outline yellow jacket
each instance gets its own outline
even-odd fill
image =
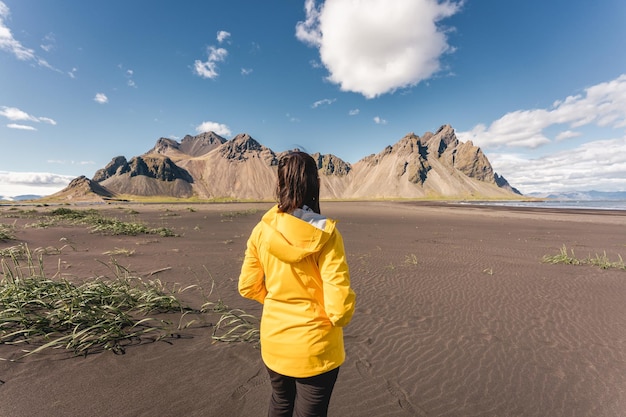
[[[342,327],[349,323],[355,309],[355,294],[350,287],[349,269],[346,262],[342,236],[335,227],[336,222],[309,211],[298,209],[294,214],[280,213],[275,205],[263,217],[253,230],[249,239],[239,280],[238,288],[241,295],[264,304],[261,322],[261,352],[263,360],[269,368],[283,375],[294,377],[307,377],[320,374],[340,366],[345,360]]]

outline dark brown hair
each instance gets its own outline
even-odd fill
[[[319,200],[320,182],[317,165],[315,161],[309,154],[299,151],[293,151],[288,153],[279,160],[278,167],[278,184],[277,188],[278,208],[280,212],[292,213],[296,208],[301,208],[305,205],[317,213],[320,214]]]

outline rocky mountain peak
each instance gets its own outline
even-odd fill
[[[195,136],[186,135],[181,142],[180,150],[186,154],[195,157],[203,155],[220,146],[228,140],[211,131],[209,132],[205,132]]]
[[[127,160],[124,156],[117,156],[112,159],[104,168],[97,170],[92,179],[93,181],[97,182],[101,182],[111,177],[118,175],[122,175],[130,170]]]
[[[148,153],[152,153],[165,154],[169,151],[173,149],[174,150],[179,150],[179,143],[172,139],[161,137],[157,141],[155,145]]]
[[[270,165],[277,165],[278,161],[274,152],[270,149],[262,145],[254,139],[249,134],[246,133],[235,136],[232,140],[226,142],[219,147],[219,152],[222,157],[229,160],[240,161],[245,161],[251,158],[259,158],[265,161]]]
[[[334,155],[330,154],[325,154],[315,153],[311,155],[317,163],[318,171],[323,175],[329,175],[344,176],[348,174],[351,169],[351,165],[342,160]]]
[[[186,135],[180,143],[175,140],[168,138],[163,138],[158,139],[156,145],[149,151],[145,154],[150,154],[154,153],[159,154],[168,155],[174,152],[181,152],[186,155],[193,157],[197,157],[205,154],[225,143],[227,140],[213,132],[205,132],[195,136]]]
[[[435,134],[428,132],[424,134],[423,138],[430,150],[439,157],[449,148],[453,148],[457,146],[459,142],[456,136],[453,128],[449,125],[444,125],[439,128]]]
[[[130,177],[139,176],[144,176],[164,181],[173,181],[177,179],[181,179],[189,182],[193,182],[193,179],[187,171],[179,167],[168,157],[152,157],[144,155],[132,158],[128,163]]]
[[[477,179],[486,182],[495,183],[495,179],[493,169],[490,163],[480,148],[473,145],[471,141],[460,143],[454,148],[454,152],[452,160],[454,167],[469,177]]]
[[[95,199],[93,198],[102,198],[106,199],[115,197],[114,193],[94,181],[89,179],[83,175],[72,180],[68,186],[59,192],[52,195],[50,198],[60,198],[77,201],[90,201]]]

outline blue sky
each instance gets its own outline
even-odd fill
[[[577,190],[626,191],[626,3],[622,0],[585,1],[579,0],[530,0],[514,2],[490,0],[442,1],[428,0],[292,0],[168,1],[0,0],[0,195],[49,194],[58,191],[79,175],[90,177],[118,154],[130,158],[147,152],[161,136],[176,139],[212,130],[228,139],[245,132],[277,152],[298,146],[312,152],[332,153],[352,164],[413,132],[420,135],[450,123],[460,139],[480,146],[496,170],[523,193]]]

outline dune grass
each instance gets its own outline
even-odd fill
[[[252,342],[258,339],[258,325],[253,316],[239,310],[230,310],[221,300],[205,302],[199,310],[191,308],[178,299],[181,293],[194,289],[201,289],[196,285],[182,287],[177,284],[166,286],[159,280],[144,280],[113,261],[110,266],[114,278],[99,277],[77,284],[63,278],[53,279],[45,277],[42,253],[35,255],[26,248],[24,252],[3,254],[0,262],[3,276],[0,282],[0,344],[22,346],[23,357],[51,349],[67,350],[77,356],[106,351],[123,354],[127,346],[146,340],[156,341],[166,339],[191,326],[196,320],[184,322],[186,314],[218,313],[222,315],[212,334],[213,341],[235,342],[239,341]],[[161,316],[173,313],[178,315],[177,326],[173,321],[149,316]]]
[[[155,228],[151,228],[144,224],[139,222],[125,222],[115,218],[104,217],[95,209],[77,210],[62,207],[53,210],[49,214],[55,218],[80,224],[88,225],[93,233],[98,233],[116,235],[127,235],[134,236],[142,234],[153,234],[165,237],[177,236],[172,230],[164,227]]]
[[[259,326],[259,322],[258,318],[239,309],[233,309],[223,313],[220,319],[215,326],[212,337],[215,341],[230,342],[248,342],[258,347],[260,333]]]
[[[602,255],[596,254],[592,257],[590,254],[585,258],[577,258],[572,248],[568,251],[567,246],[563,245],[558,255],[544,255],[542,260],[546,263],[557,264],[582,265],[591,265],[599,267],[602,269],[615,269],[626,270],[626,265],[621,255],[618,254],[618,261],[611,261],[604,251]]]
[[[0,241],[8,240],[12,240],[16,238],[14,236],[13,233],[13,226],[8,224],[0,223]]]
[[[220,216],[226,220],[227,221],[231,221],[236,218],[255,214],[260,210],[256,208],[251,208],[246,210],[230,211],[221,213]]]

